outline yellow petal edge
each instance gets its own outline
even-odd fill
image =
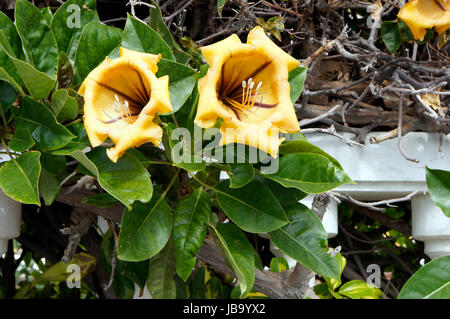
[[[112,59],[107,58],[87,76],[79,90],[79,94],[84,96],[84,125],[90,141],[93,147],[99,146],[109,137],[115,145],[107,150],[108,157],[115,163],[124,154],[126,150],[150,142],[156,146],[162,141],[162,128],[153,122],[157,113],[166,113],[172,111],[172,107],[169,96],[169,80],[168,76],[157,78],[155,74],[158,70],[157,64],[162,56],[120,48],[120,58]]]
[[[195,122],[199,126],[205,128],[212,127],[220,117],[223,121],[220,128],[222,134],[221,145],[232,143],[242,143],[260,149],[277,158],[279,145],[284,140],[279,138],[279,132],[288,133],[294,133],[300,130],[294,108],[290,98],[290,86],[288,80],[288,73],[299,65],[298,61],[285,52],[269,39],[261,27],[255,27],[248,34],[247,43],[242,43],[238,36],[234,34],[219,42],[201,48],[204,57],[210,66],[206,75],[199,80],[199,100]],[[271,108],[263,108],[253,107],[249,110],[238,113],[225,105],[220,91],[225,83],[237,82],[236,87],[250,78],[254,81],[253,91],[258,84],[261,93],[253,98],[254,104],[277,105]],[[236,105],[242,102],[232,101]],[[257,75],[252,78],[252,73]]]
[[[450,1],[436,0],[412,0],[404,5],[399,11],[398,16],[400,18],[407,24],[413,35],[414,39],[423,41],[426,34],[426,30],[434,27],[439,34],[446,32],[450,27]]]

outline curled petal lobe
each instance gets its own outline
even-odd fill
[[[241,143],[258,148],[276,157],[278,152],[278,147],[282,140],[278,137],[279,132],[292,133],[299,131],[299,126],[293,105],[290,99],[290,86],[288,80],[289,72],[298,66],[299,62],[285,52],[269,39],[261,27],[256,27],[248,33],[247,43],[242,43],[235,34],[214,44],[202,48],[203,55],[210,66],[206,75],[200,79],[198,85],[200,94],[195,123],[204,128],[212,127],[220,117],[223,121],[220,129],[222,134],[221,144]]]
[[[440,35],[450,28],[450,1],[442,0],[412,0],[404,5],[399,11],[398,16],[400,18],[407,24],[413,35],[415,40],[423,40],[426,34],[426,30],[434,27]]]
[[[113,60],[107,58],[88,75],[80,88],[79,93],[84,96],[84,124],[91,144],[95,147],[101,144],[109,137],[115,145],[107,151],[109,158],[115,162],[128,149],[150,142],[156,145],[160,143],[162,136],[162,129],[153,121],[157,113],[166,113],[173,110],[169,99],[168,80],[167,75],[157,79],[155,75],[158,69],[157,64],[162,56],[138,52],[122,48],[120,51],[121,57]]]

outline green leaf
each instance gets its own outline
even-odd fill
[[[217,0],[217,8],[219,17],[222,17],[222,12],[225,5],[227,1],[228,0]]]
[[[216,186],[217,190],[216,194],[218,202],[220,206],[228,217],[241,228],[247,232],[258,233],[273,231],[288,223],[286,215],[281,205],[269,189],[260,182],[255,180],[238,189],[229,188],[230,180],[224,180]]]
[[[49,174],[46,170],[42,170],[39,181],[39,186],[41,193],[43,199],[46,206],[49,206],[55,201],[59,194],[61,189],[60,184],[59,186],[60,183],[57,178],[53,175]]]
[[[340,277],[340,270],[336,259],[327,254],[327,234],[319,218],[310,210],[305,206],[299,203],[295,203],[285,207],[286,214],[289,216],[290,223],[280,229],[274,231],[269,233],[270,238],[274,245],[287,255],[292,258],[301,263],[313,271],[321,275],[336,279]]]
[[[402,42],[402,37],[398,27],[398,24],[396,22],[386,21],[382,23],[381,28],[381,37],[384,43],[388,49],[391,53],[395,53],[398,49],[400,46]]]
[[[149,0],[154,7],[155,8],[150,8],[148,25],[159,34],[170,47],[173,51],[174,55],[176,59],[179,63],[186,64],[190,60],[190,56],[184,52],[173,38],[171,32],[165,24],[162,16],[161,11],[158,5],[154,0]]]
[[[59,89],[60,88],[69,88],[73,80],[74,75],[74,71],[68,57],[67,56],[64,52],[60,52],[59,56],[58,57],[57,80]]]
[[[274,259],[273,257],[270,263],[270,270],[273,272],[278,273],[289,269],[290,268],[288,263],[285,258],[281,257],[275,257]]]
[[[194,299],[206,299],[205,288],[205,279],[206,267],[201,267],[197,269],[190,281],[191,294],[191,298]]]
[[[426,178],[427,186],[429,190],[431,198],[436,205],[443,211],[444,215],[450,218],[450,171],[438,170],[431,169],[426,166]]]
[[[15,87],[15,89],[23,93],[21,86],[21,79],[13,63],[9,57],[11,55],[20,59],[24,59],[24,54],[21,40],[14,24],[5,14],[0,11],[0,79],[8,82]]]
[[[450,256],[444,256],[429,262],[419,269],[405,284],[402,288],[398,296],[399,299],[450,299]]]
[[[195,70],[189,67],[184,65],[177,62],[172,61],[162,58],[158,64],[158,71],[156,74],[157,78],[165,75],[169,75],[169,88],[170,98],[173,110],[172,112],[164,114],[166,115],[174,113],[178,111],[189,97],[193,90],[197,81],[197,74]]]
[[[236,226],[230,223],[224,224],[222,223],[217,225],[217,228],[211,226],[210,228],[216,244],[229,267],[233,270],[238,280],[241,294],[241,298],[247,294],[253,286],[255,278],[255,270],[254,249],[243,232]]]
[[[25,0],[17,0],[15,10],[15,21],[18,32],[22,40],[23,46],[27,55],[27,60],[38,70],[47,74],[50,78],[55,79],[56,75],[58,55],[56,39],[49,27],[45,22],[45,18],[41,11],[38,9],[31,3]]]
[[[172,225],[171,216],[171,210],[162,196],[154,196],[150,202],[145,204],[137,202],[133,204],[131,211],[125,210],[122,217],[121,230],[119,235],[118,250],[118,259],[129,261],[139,261],[148,259],[154,256],[163,249],[169,239]]]
[[[43,17],[43,21],[48,25],[46,26],[50,26],[53,16],[52,12],[51,11],[50,7],[45,7],[39,10],[41,11]]]
[[[145,203],[149,202],[152,197],[153,191],[153,187],[148,173],[136,158],[126,153],[115,163],[111,162],[106,153],[106,148],[98,147],[86,154],[81,151],[74,151],[70,155],[76,159],[97,178],[99,183],[103,189],[123,203],[129,209],[131,209],[131,204],[137,200]]]
[[[174,251],[172,241],[169,241],[165,248],[155,257],[150,260],[149,273],[146,285],[149,292],[154,299],[172,299],[176,298],[176,286],[174,278],[176,274],[176,269]]]
[[[84,29],[80,37],[76,52],[75,61],[75,65],[76,71],[74,85],[80,84],[90,72],[102,62],[121,42],[122,34],[122,30],[120,29],[104,25],[97,22],[90,22]]]
[[[36,151],[32,151],[23,154],[13,160],[8,161],[7,163],[0,168],[0,187],[5,194],[17,201],[27,204],[35,204],[40,206],[40,201],[39,197],[38,184],[41,168],[39,160],[41,153]]]
[[[55,13],[51,25],[51,29],[55,36],[59,51],[65,52],[70,60],[74,60],[75,55],[78,42],[84,27],[91,22],[99,22],[99,18],[96,10],[96,1],[88,0],[69,0],[59,7],[59,8]]]
[[[58,176],[59,175],[65,170],[66,166],[66,158],[63,156],[59,156],[53,155],[49,153],[43,153],[40,159],[41,164],[42,168],[52,175]]]
[[[184,169],[188,171],[201,171],[206,168],[206,164],[200,156],[197,156],[190,153],[191,149],[191,143],[190,136],[185,136],[182,134],[179,136],[173,132],[178,128],[172,123],[168,123],[165,127],[163,138],[163,142],[166,149],[166,153],[168,157],[173,163],[173,165]],[[185,132],[184,128],[182,132]]]
[[[24,59],[24,54],[22,44],[22,42],[18,33],[16,27],[12,21],[11,21],[7,15],[0,11],[0,28],[3,32],[7,41],[10,46],[15,57],[20,59]]]
[[[288,154],[297,153],[310,153],[319,154],[324,156],[330,160],[335,166],[342,170],[342,167],[339,162],[330,155],[318,147],[310,143],[305,139],[295,140],[282,143],[279,148],[280,154],[284,155]]]
[[[90,143],[85,129],[84,124],[79,122],[80,123],[76,123],[66,126],[66,127],[70,132],[77,136],[61,149],[55,150],[57,151],[52,151],[52,154],[57,155],[70,155],[74,152],[79,150],[83,150],[90,145]]]
[[[177,274],[185,281],[188,279],[195,265],[197,255],[203,243],[206,233],[206,225],[209,221],[209,215],[211,211],[210,202],[210,196],[202,189],[197,189],[187,197],[180,201],[174,212],[173,235],[177,265]]]
[[[56,150],[68,144],[75,136],[63,126],[57,122],[51,111],[44,105],[31,99],[30,97],[26,96],[22,102],[20,113],[15,118],[15,122],[16,128],[28,129],[36,142],[36,146],[43,151]]]
[[[39,100],[48,97],[48,96],[55,86],[56,80],[53,79],[47,74],[38,70],[30,64],[28,63],[10,56],[10,58],[15,67],[18,74],[31,95],[34,99]]]
[[[32,147],[35,143],[28,129],[20,128],[15,130],[15,132],[13,136],[9,141],[8,146],[13,150],[17,152],[22,152],[26,151]]]
[[[69,120],[73,120],[77,117],[78,113],[78,104],[76,99],[70,96],[66,89],[59,89],[54,92],[52,96],[52,100],[50,106],[58,121],[62,123]]]
[[[406,23],[402,20],[398,18],[397,21],[399,31],[401,35],[402,41],[407,41],[407,42],[415,40],[414,39],[413,35]]]
[[[154,54],[156,55],[161,54],[163,58],[170,60],[175,60],[175,59],[169,46],[161,37],[158,33],[144,23],[129,15],[128,16],[127,21],[125,27],[122,40],[122,46],[128,49],[131,49],[136,51]]]
[[[340,276],[337,278],[330,278],[326,276],[323,277],[325,281],[328,286],[331,293],[334,293],[335,289],[341,285],[342,283],[341,275],[346,265],[346,261],[345,257],[341,256],[343,255],[339,253],[334,257],[339,267],[340,271]]]
[[[321,299],[331,299],[332,297],[331,293],[330,292],[326,283],[322,283],[322,284],[315,285],[313,289],[314,289],[314,293]]]
[[[0,106],[4,112],[2,113],[6,113],[13,103],[17,100],[18,96],[17,92],[11,84],[7,82],[3,81],[0,80]]]
[[[280,184],[274,181],[259,176],[255,177],[260,181],[271,190],[271,191],[276,197],[282,206],[283,206],[298,202],[307,196],[307,194],[295,188],[285,188]]]
[[[366,283],[366,282],[359,280],[353,280],[348,282],[341,286],[339,290],[339,294],[348,297],[352,299],[381,299],[383,292],[379,289]]]
[[[245,163],[240,163],[226,164],[231,169],[227,173],[230,179],[230,188],[239,188],[244,186],[250,182],[253,178],[255,173],[253,166],[247,162]]]
[[[87,197],[82,198],[81,203],[85,205],[98,207],[105,208],[109,208],[113,206],[118,203],[117,199],[112,196],[108,193],[100,193],[102,194],[98,194],[90,196],[85,196]]]
[[[79,276],[79,280],[82,280],[85,276],[94,271],[96,263],[96,258],[86,253],[83,252],[78,254],[74,255],[71,261],[67,263],[61,261],[55,264],[49,268],[31,283],[21,289],[17,293],[14,297],[14,299],[18,299],[25,298],[29,291],[35,286],[44,282],[65,282],[69,277],[74,276],[74,272],[68,271],[70,265],[77,265],[80,271]]]
[[[278,171],[274,174],[264,175],[264,177],[269,178],[279,183],[285,187],[294,187],[306,193],[320,193],[325,192],[344,184],[349,183],[353,183],[351,179],[346,175],[344,171],[335,165],[326,157],[322,155],[314,153],[293,153],[281,157]]]
[[[307,73],[307,67],[301,66],[300,66],[289,72],[289,76],[288,79],[290,86],[290,97],[293,104],[297,101],[301,94],[306,77]]]

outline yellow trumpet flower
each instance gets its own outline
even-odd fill
[[[398,16],[400,18],[407,24],[413,35],[415,40],[423,40],[426,34],[426,29],[435,27],[436,31],[441,34],[447,31],[450,27],[450,0],[412,0],[404,5],[399,11]]]
[[[80,94],[84,96],[84,124],[91,144],[95,147],[101,144],[109,137],[115,145],[107,150],[108,157],[115,163],[127,149],[139,146],[150,141],[156,146],[162,141],[162,128],[153,122],[156,113],[166,113],[172,111],[172,107],[169,97],[168,76],[157,78],[155,74],[158,69],[157,64],[162,56],[144,53],[120,48],[120,58],[111,60],[107,58],[87,76],[79,90]]]
[[[294,133],[300,130],[293,105],[290,99],[290,86],[288,80],[289,72],[298,66],[299,62],[285,52],[269,39],[261,27],[256,27],[248,33],[247,43],[242,43],[236,34],[232,35],[225,39],[214,44],[206,46],[201,49],[204,57],[210,66],[206,75],[199,80],[199,100],[195,123],[201,127],[206,128],[213,127],[219,117],[223,120],[220,129],[222,136],[220,144],[239,143],[244,144],[258,148],[275,157],[277,156],[279,144],[284,140],[279,138],[279,132],[288,133]]]

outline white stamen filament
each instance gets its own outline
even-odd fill
[[[251,108],[255,104],[255,100],[262,85],[262,81],[261,81],[257,84],[255,92],[253,94],[253,89],[255,85],[255,83],[251,77],[247,81],[243,81],[242,84],[243,89],[242,94],[242,99],[241,104],[244,109]],[[261,98],[261,103],[262,101],[262,96]]]

